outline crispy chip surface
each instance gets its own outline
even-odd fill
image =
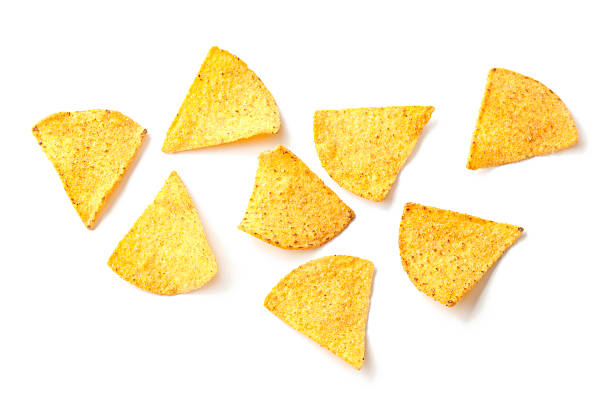
[[[399,172],[412,151],[423,128],[429,120],[435,108],[427,106],[404,106],[398,107],[366,108],[316,111],[314,117],[314,138],[317,151],[323,167],[338,184],[350,191],[364,198],[381,202],[387,195]]]
[[[496,166],[523,160],[535,156],[548,154],[568,147],[578,142],[578,132],[574,121],[568,109],[558,96],[538,81],[507,69],[495,68],[489,71],[485,93],[471,144],[467,167],[473,169]]]
[[[274,99],[262,82],[240,59],[226,51],[213,47],[209,52],[185,99],[168,131],[162,150],[168,153],[213,146],[259,135],[276,134],[280,126],[280,115]]]
[[[290,249],[303,249],[317,247],[327,242],[340,233],[354,217],[353,211],[330,189],[298,158],[289,150],[279,145],[274,150],[262,152],[259,157],[259,164],[256,175],[254,188],[244,217],[238,228],[264,241],[281,248]]]
[[[54,166],[62,181],[66,192],[82,221],[91,230],[95,226],[99,213],[110,194],[121,178],[133,159],[146,134],[146,129],[119,112],[107,110],[90,110],[86,111],[56,113],[42,120],[33,127],[32,132],[45,153]]]
[[[407,203],[404,208],[399,231],[399,247],[403,266],[415,286],[424,293],[447,306],[454,306],[459,299],[471,289],[474,285],[515,241],[522,234],[523,228],[512,225],[499,223],[447,210],[411,203]]]
[[[124,238],[120,242],[108,261],[108,265],[125,280],[144,290],[161,295],[172,295],[192,291],[202,286],[217,273],[217,263],[206,238],[200,219],[187,190],[176,172],[172,172],[153,202],[149,205]]]
[[[362,368],[365,352],[366,325],[368,316],[374,266],[370,261],[351,256],[338,255],[320,258],[309,262],[292,271],[279,282],[267,296],[264,303],[265,307],[290,326],[304,334],[331,351],[358,369]]]

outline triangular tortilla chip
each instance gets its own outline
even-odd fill
[[[108,261],[108,265],[125,280],[144,290],[161,295],[172,295],[192,291],[202,286],[217,273],[217,263],[206,238],[199,216],[187,190],[176,172],[172,172],[153,202],[149,205],[124,238],[120,242]]]
[[[259,164],[255,179],[255,185],[244,217],[238,228],[260,239],[278,247],[288,249],[306,249],[320,246],[340,233],[354,217],[353,211],[315,174],[298,158],[287,149],[279,145],[274,150],[262,152],[259,157]]]
[[[366,325],[368,316],[374,266],[372,262],[352,256],[339,255],[320,258],[309,262],[292,271],[279,282],[267,296],[264,303],[265,307],[290,326],[314,340],[358,369],[362,368],[365,352]]]
[[[56,113],[42,120],[33,127],[32,131],[48,158],[52,162],[62,181],[65,189],[78,214],[87,228],[93,228],[97,220],[98,214],[112,191],[123,175],[134,157],[146,134],[146,129],[119,112],[107,110],[90,110],[86,111]]]
[[[412,151],[423,128],[429,120],[435,108],[427,106],[406,106],[400,107],[366,108],[318,111],[314,114],[314,138],[317,151],[323,167],[338,184],[361,197],[375,201],[382,201],[387,195],[399,172]]]
[[[538,81],[507,69],[493,68],[488,75],[486,89],[472,141],[467,166],[470,169],[496,166],[519,161],[536,156],[548,154],[574,145],[578,140],[577,128],[568,109],[558,96]]]
[[[250,70],[243,61],[226,51],[213,47],[209,52],[203,64],[167,133],[162,151],[168,153],[200,148],[227,143],[259,135],[276,134],[280,126],[280,115],[276,104],[271,94],[254,72]]]
[[[522,233],[523,228],[512,225],[499,223],[451,211],[409,203],[405,205],[399,231],[399,245],[403,266],[415,286],[424,293],[447,306],[454,306],[459,299],[472,288]]]

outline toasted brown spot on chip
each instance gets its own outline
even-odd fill
[[[192,291],[202,286],[217,273],[217,263],[205,235],[200,219],[187,190],[176,172],[172,172],[153,202],[146,209],[123,239],[119,243],[109,260],[108,265],[125,280],[144,290],[161,295],[172,295]]]
[[[324,168],[337,183],[348,190],[364,198],[380,202],[386,197],[399,172],[414,148],[421,132],[435,109],[429,106],[402,106],[397,107],[368,108],[316,111],[314,118],[314,139],[318,155]]]
[[[244,217],[238,228],[258,238],[278,247],[288,249],[302,249],[320,246],[340,233],[354,217],[353,211],[330,189],[305,164],[286,148],[279,145],[274,150],[262,152],[259,157],[259,164],[255,179],[255,185]]]
[[[95,226],[99,213],[111,192],[120,180],[134,157],[146,134],[146,129],[118,111],[98,110],[56,113],[42,120],[33,127],[32,131],[42,149],[54,166],[63,183],[66,192],[85,226],[91,229]]]
[[[226,51],[214,47],[211,48],[175,118],[168,131],[162,150],[168,153],[200,148],[227,143],[259,135],[276,134],[280,126],[280,115],[276,104],[271,94],[254,72],[250,70],[243,61]]]
[[[265,307],[290,326],[314,340],[358,369],[362,368],[365,352],[365,338],[374,266],[370,261],[351,256],[339,255],[320,258],[309,262],[292,271],[279,282],[267,296],[264,303]]]
[[[472,141],[467,165],[469,169],[497,166],[555,152],[573,145],[578,141],[578,132],[574,121],[568,109],[558,96],[541,83],[531,78],[506,69],[497,68],[489,71],[486,89]]]
[[[399,231],[399,247],[403,266],[415,286],[424,293],[445,305],[452,306],[472,288],[521,234],[524,229],[513,225],[498,223],[451,211],[411,203],[407,203],[404,208]]]

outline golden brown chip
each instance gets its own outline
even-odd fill
[[[309,262],[292,271],[279,282],[266,297],[264,306],[286,323],[334,353],[358,369],[362,367],[365,351],[365,338],[374,266],[372,262],[352,256],[339,255],[320,258]]]
[[[488,75],[486,89],[472,141],[467,167],[473,169],[496,166],[526,159],[535,156],[548,154],[569,147],[578,141],[577,128],[568,109],[558,96],[538,81],[507,69],[493,68]]]
[[[120,242],[108,261],[108,265],[125,280],[144,290],[161,295],[172,295],[192,291],[202,286],[217,273],[217,263],[206,238],[200,219],[187,190],[176,172],[172,172],[153,202],[149,205],[124,238]]]
[[[412,151],[423,128],[429,120],[435,108],[427,106],[406,106],[400,107],[366,108],[318,111],[314,114],[314,139],[318,155],[324,168],[337,183],[348,190],[364,198],[381,202],[387,195],[399,172]]]
[[[125,172],[134,157],[146,134],[145,129],[120,112],[107,110],[91,110],[87,111],[56,113],[42,120],[33,127],[32,132],[45,153],[54,166],[62,181],[66,192],[85,226],[91,229],[95,226],[100,211],[110,194]]]
[[[340,233],[354,217],[353,211],[306,166],[303,162],[287,149],[279,145],[274,150],[261,152],[253,191],[244,217],[238,228],[260,239],[278,247],[288,249],[303,249],[317,247],[327,242]]]
[[[280,115],[274,99],[262,82],[240,59],[226,51],[212,47],[169,129],[162,150],[167,153],[213,146],[259,135],[276,134],[280,126]]]
[[[451,211],[409,203],[405,205],[399,231],[399,247],[403,266],[412,281],[419,290],[447,306],[454,306],[459,299],[471,289],[474,285],[515,241],[522,234],[523,228],[481,219],[476,217]]]

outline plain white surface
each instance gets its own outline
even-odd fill
[[[2,249],[0,312],[0,405],[4,407],[254,406],[610,406],[610,298],[612,279],[609,257],[610,233],[611,74],[609,9],[587,2],[420,2],[416,3],[250,2],[153,3],[155,2],[3,2],[0,13],[2,61],[0,68],[2,198],[0,202]],[[403,204],[409,200],[525,227],[525,234],[468,296],[451,310],[417,291],[402,268],[396,241]],[[123,281],[105,264],[112,250],[156,194],[171,170],[177,170],[193,197],[220,267],[216,279],[195,293],[171,297],[154,296]],[[349,254],[371,259],[376,265],[364,368],[358,371],[277,319],[262,306],[264,297],[283,275],[310,259],[332,254]],[[31,126],[50,113],[95,108],[118,109],[150,130],[148,139],[94,231],[86,230],[70,203],[53,168],[31,134]],[[312,121],[314,110],[387,105],[433,105],[437,109],[389,197],[382,203],[368,202],[339,187],[321,167],[313,144]],[[169,156],[160,152],[165,134],[209,48],[215,44],[245,60],[270,89],[282,112],[281,135]],[[564,100],[577,121],[581,140],[578,145],[561,153],[483,171],[467,171],[465,163],[489,68],[506,67],[541,80]],[[238,230],[252,187],[259,152],[281,143],[293,151],[357,213],[354,222],[329,244],[309,251],[288,251],[272,247]]]

